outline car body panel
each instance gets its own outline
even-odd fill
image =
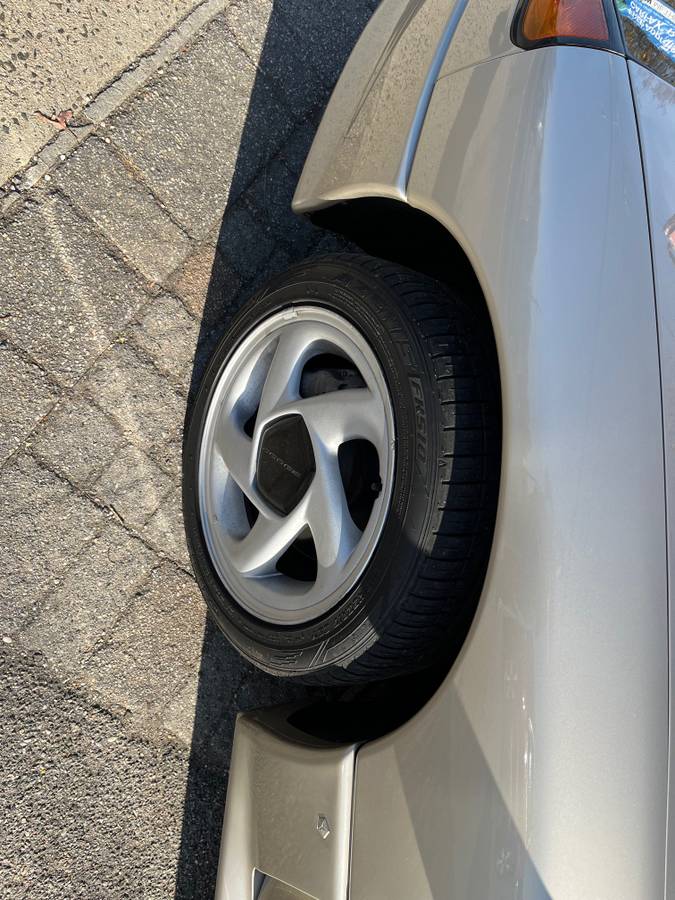
[[[650,222],[661,361],[665,450],[666,488],[668,519],[670,624],[670,723],[675,719],[675,680],[672,663],[675,646],[675,613],[673,606],[675,551],[675,250],[666,233],[675,227],[675,168],[673,164],[673,149],[675,145],[675,88],[636,63],[628,62],[640,133]],[[675,897],[675,749],[671,732],[670,745],[669,834],[666,897]]]
[[[561,46],[508,57],[442,78],[436,86],[407,191],[410,204],[431,213],[461,242],[479,277],[493,322],[502,376],[504,427],[501,491],[491,563],[476,619],[459,660],[431,704],[397,732],[361,749],[357,756],[351,900],[373,897],[373,880],[363,874],[378,871],[380,897],[457,897],[653,898],[663,896],[668,734],[667,608],[660,383],[646,207],[638,140],[625,60],[613,54]],[[473,841],[466,838],[463,816],[450,810],[470,760],[476,805]],[[395,856],[373,853],[373,799],[378,796],[378,848],[396,846]],[[399,860],[418,858],[419,881],[398,892],[408,870]],[[486,870],[504,869],[501,890],[486,894]]]
[[[300,214],[342,200],[365,196],[404,199],[414,155],[433,87],[438,78],[465,67],[495,57],[523,52],[510,42],[510,23],[517,0],[383,0],[358,42],[328,104],[302,172],[292,207]]]
[[[471,66],[451,50],[439,65],[438,46],[465,20],[439,4],[386,1],[373,19],[338,84],[311,151],[294,200],[295,211],[310,212],[342,200],[376,196],[400,199],[436,218],[459,242],[474,267],[492,317],[502,376],[504,432],[500,498],[492,556],[477,615],[460,657],[431,701],[402,728],[358,750],[302,747],[275,734],[259,719],[238,722],[217,897],[247,897],[253,868],[320,899],[346,896],[344,843],[315,870],[313,823],[328,789],[341,823],[353,788],[351,900],[462,900],[466,898],[651,900],[664,895],[668,735],[668,619],[663,437],[657,331],[644,179],[627,65],[620,55],[575,47],[513,51],[486,27],[482,50],[494,57]]]
[[[229,782],[215,900],[257,900],[258,896],[288,900],[346,900],[348,887],[350,834],[355,748],[309,743],[289,727],[276,727],[283,719],[281,712],[263,716],[254,713],[241,716],[237,720]]]
[[[533,738],[527,710],[518,709],[520,699],[509,689],[501,719],[512,718],[503,764],[511,769],[507,776],[503,771],[496,777],[479,743],[476,732],[465,711],[458,691],[448,684],[418,718],[399,733],[364,747],[357,756],[350,900],[405,900],[512,900],[523,897],[540,900],[549,898],[509,808],[515,799],[527,806]],[[510,803],[505,802],[500,789],[506,779],[509,783]],[[505,633],[515,631],[513,623],[506,622]]]
[[[460,70],[488,60],[519,53],[523,51],[511,42],[510,27],[518,0],[470,0],[462,16],[440,70],[439,79]]]
[[[467,0],[386,0],[375,13],[357,44],[329,102],[301,176],[294,203],[297,212],[304,212],[304,197],[312,208],[344,199],[346,188],[351,196],[377,196],[402,198],[427,102],[444,58],[448,43],[463,11]]]

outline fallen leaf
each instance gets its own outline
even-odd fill
[[[51,124],[60,130],[64,130],[68,127],[69,123],[73,116],[73,109],[69,109],[60,112],[55,116],[48,115],[36,109],[35,114],[42,120]]]

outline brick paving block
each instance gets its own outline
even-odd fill
[[[204,373],[214,351],[227,326],[229,318],[232,314],[228,312],[210,329],[204,329],[201,335],[195,359],[188,403],[188,407],[190,407],[203,380]]]
[[[22,642],[41,651],[61,671],[68,673],[81,673],[84,662],[112,628],[130,602],[135,591],[141,588],[158,560],[154,553],[139,540],[130,535],[121,527],[111,524],[73,560],[60,585],[41,602],[38,614],[22,635]]]
[[[109,134],[143,178],[190,234],[202,239],[218,224],[227,205],[247,187],[262,164],[278,150],[293,125],[292,115],[283,106],[270,85],[236,44],[221,15],[208,26],[188,53],[179,55],[149,87],[111,120]]]
[[[231,751],[237,712],[234,693],[230,685],[225,685],[216,698],[211,698],[208,702],[204,700],[202,676],[191,674],[188,683],[183,687],[175,700],[170,703],[160,715],[159,719],[163,728],[174,736],[179,744],[190,748],[191,754],[199,758],[200,762],[223,772],[227,771]]]
[[[204,707],[200,699],[199,680],[195,677],[191,677],[190,684],[183,689],[176,701],[165,710],[160,719],[162,726],[173,735],[181,746],[189,746],[191,755],[199,760],[200,764],[226,774],[231,753],[237,713],[237,708],[231,696],[224,692],[214,704]]]
[[[275,239],[283,241],[296,257],[301,256],[320,235],[319,231],[307,220],[294,214],[291,208],[291,201],[296,188],[297,179],[282,161],[277,159],[264,168],[252,186],[246,193],[245,197],[259,213],[259,217],[269,223],[271,233]]]
[[[89,400],[80,396],[70,396],[61,400],[31,437],[32,452],[49,466],[83,488],[112,460],[125,443],[125,439],[109,418]]]
[[[306,254],[303,248],[295,252],[293,247],[290,250],[280,246],[276,248],[268,262],[264,278],[269,279],[282,274],[293,264],[305,258]]]
[[[12,272],[12,277],[0,280],[0,307],[6,315],[0,323],[0,334],[5,333],[13,343],[29,352],[47,372],[64,384],[71,384],[110,342],[147,297],[139,284],[110,253],[92,226],[80,219],[60,197],[47,197],[38,205],[26,204],[0,232],[0,255],[5,272]]]
[[[160,714],[161,723],[163,728],[172,734],[183,747],[190,748],[193,736],[195,717],[199,687],[199,677],[197,672],[191,672],[185,685],[179,689],[177,694],[166,706]]]
[[[249,3],[235,3],[228,8],[225,18],[227,25],[232,29],[237,41],[274,86],[295,118],[301,122],[324,104],[326,91],[321,76],[306,59],[303,45],[297,40],[297,36],[288,26],[277,5],[271,7],[265,2],[253,4]]]
[[[227,264],[236,270],[244,280],[248,280],[264,269],[276,246],[273,238],[268,229],[255,220],[249,209],[241,202],[230,208],[224,218],[219,237],[219,249]]]
[[[143,535],[161,550],[181,565],[190,568],[190,562],[185,537],[182,510],[181,489],[179,485],[160,503],[159,508],[149,521],[143,531]]]
[[[176,480],[180,475],[182,468],[182,427],[180,432],[171,440],[167,443],[154,448],[150,452],[151,458],[167,473]]]
[[[229,309],[241,286],[241,278],[234,270],[228,267],[216,249],[217,235],[200,246],[186,261],[184,265],[169,281],[169,285],[181,298],[188,309],[208,326],[225,311]]]
[[[152,358],[158,369],[168,374],[186,390],[189,386],[199,331],[199,323],[188,314],[182,304],[172,296],[164,295],[156,298],[146,309],[145,314],[139,324],[133,326],[130,332],[133,342]]]
[[[3,401],[0,405],[0,464],[19,447],[42,417],[48,412],[56,400],[59,391],[40,368],[26,360],[17,352],[0,343],[0,381],[3,391]]]
[[[97,691],[108,699],[144,715],[165,705],[177,695],[191,673],[199,669],[205,616],[204,604],[194,580],[168,562],[153,571],[148,582],[135,597],[103,647],[97,650],[85,666],[87,678]]]
[[[318,3],[314,0],[284,0],[283,4],[279,4],[281,14],[295,35],[297,41],[303,47],[303,58],[319,71],[329,88],[333,87],[346,63],[350,53],[373,12],[372,0],[354,0],[348,3]]]
[[[318,125],[318,118],[317,122],[309,121],[302,122],[294,131],[279,151],[278,158],[282,160],[295,175],[296,180],[294,191],[312,145]]]
[[[125,523],[139,530],[143,528],[147,521],[157,510],[160,504],[172,487],[172,481],[160,468],[139,449],[131,445],[126,445],[114,458],[109,466],[95,483],[92,489],[96,496],[112,507]]]
[[[87,500],[80,497],[66,484],[26,454],[20,454],[0,471],[0,572],[2,576],[2,588],[0,592],[0,615],[5,629],[14,633],[31,616],[41,595],[50,588],[79,552],[105,525],[105,515]]]
[[[223,769],[227,766],[237,710],[236,696],[242,681],[254,670],[245,662],[220,631],[211,618],[207,616],[205,627],[199,670],[191,672],[186,683],[160,714],[162,725],[176,736],[181,743],[189,744],[193,753],[198,754],[205,763]]]
[[[116,344],[112,349],[102,356],[88,374],[81,389],[113,418],[129,441],[147,450],[166,445],[182,427],[185,410],[185,402],[162,374],[149,362],[141,358],[132,348],[125,344]]]
[[[132,263],[138,267],[148,278],[160,281],[179,265],[191,250],[191,243],[183,231],[174,224],[152,195],[98,138],[89,138],[53,175],[56,184],[96,222]]]
[[[229,319],[235,314],[261,290],[273,278],[286,272],[290,266],[308,256],[304,249],[294,252],[292,247],[280,243],[273,246],[271,255],[265,259],[261,259],[258,264],[250,267],[248,280],[244,283],[228,313],[219,320],[215,321],[214,327],[208,332],[203,332],[195,362],[195,371],[200,377],[219,339],[224,333],[229,323]]]

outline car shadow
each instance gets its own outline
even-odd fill
[[[343,248],[341,242],[293,216],[290,203],[301,168],[329,94],[353,46],[379,0],[352,0],[345,4],[316,0],[258,0],[242,6],[233,31],[257,70],[250,98],[208,287],[192,373],[187,416],[208,357],[232,314],[274,273],[311,254]],[[242,661],[209,618],[205,629],[198,683],[174,897],[208,899],[214,894],[228,772],[236,715],[245,709],[316,698],[316,692],[295,683],[267,677]],[[270,16],[262,32],[256,19],[264,17]]]

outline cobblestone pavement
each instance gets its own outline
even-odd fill
[[[332,85],[373,7],[375,0],[243,0],[227,3],[206,0],[193,29],[173,34],[162,51],[83,114],[75,126],[17,190],[6,192],[0,227],[0,530],[0,709],[2,718],[0,895],[13,899],[212,897],[235,712],[304,695],[302,689],[267,678],[243,663],[210,624],[191,573],[183,536],[180,507],[180,446],[185,407],[209,349],[233,310],[267,277],[299,257],[333,247],[333,239],[294,219],[288,207],[299,170]]]

